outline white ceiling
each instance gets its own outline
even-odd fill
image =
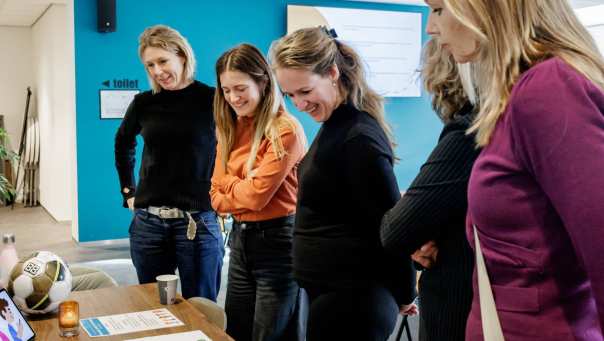
[[[32,26],[37,20],[47,9],[51,4],[66,4],[68,0],[0,0],[0,26]],[[604,4],[604,0],[569,0],[572,4],[574,8],[580,8]],[[365,0],[351,0],[353,1],[380,2],[404,4],[419,5],[424,5],[424,0],[375,0],[371,1]]]
[[[40,16],[53,4],[66,4],[68,0],[0,0],[0,26],[32,26]]]

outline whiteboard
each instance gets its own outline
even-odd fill
[[[288,34],[298,29],[306,27],[314,27],[322,25],[335,30],[339,39],[353,48],[358,52],[365,64],[370,87],[384,97],[418,97],[422,95],[417,75],[420,63],[422,43],[422,32],[421,13],[340,8],[288,5],[287,22]]]

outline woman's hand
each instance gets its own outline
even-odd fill
[[[400,311],[399,311],[401,315],[413,316],[418,314],[418,308],[416,304],[412,303],[411,304],[405,305],[401,305],[400,307]]]
[[[126,203],[129,209],[132,211],[134,210],[134,196],[130,197],[131,198],[126,199]],[[126,195],[130,194],[131,193],[131,189],[127,187],[125,187],[122,189],[122,193]]]
[[[434,241],[429,241],[411,255],[412,260],[418,263],[427,269],[432,268],[437,259],[438,252],[438,248]]]

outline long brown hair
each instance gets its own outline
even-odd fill
[[[389,139],[391,146],[395,146],[394,137],[391,127],[386,123],[383,98],[368,86],[362,61],[359,55],[349,46],[331,36],[324,27],[300,29],[274,42],[270,51],[270,59],[274,69],[283,68],[304,69],[323,76],[328,75],[333,65],[337,66],[340,72],[340,76],[338,80],[338,90],[346,102],[374,117]]]
[[[227,71],[237,71],[249,75],[256,83],[261,91],[261,99],[254,116],[254,129],[250,154],[246,164],[247,173],[250,174],[261,142],[266,137],[272,144],[276,154],[280,158],[284,157],[286,153],[280,137],[280,132],[285,128],[289,128],[296,134],[294,117],[280,114],[284,112],[284,104],[274,76],[265,58],[257,48],[249,44],[240,44],[222,54],[216,63],[216,79],[217,85],[214,100],[214,113],[217,131],[218,144],[222,158],[220,161],[226,171],[226,165],[235,142],[236,120],[236,114],[225,99],[219,75]]]
[[[551,57],[559,57],[585,77],[604,90],[604,61],[591,36],[575,15],[567,0],[507,0],[503,1],[481,0],[444,0],[445,5],[459,22],[474,33],[479,43],[475,72],[480,102],[480,111],[470,131],[476,131],[477,145],[482,146],[487,145],[497,122],[507,106],[512,88],[522,72],[542,61]]]

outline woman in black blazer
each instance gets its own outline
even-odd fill
[[[419,283],[420,321],[420,340],[464,340],[466,322],[472,298],[472,287],[473,255],[465,236],[465,217],[467,209],[467,188],[472,166],[480,151],[475,147],[474,136],[465,134],[473,118],[473,108],[462,84],[462,73],[448,52],[441,49],[435,41],[431,39],[425,47],[422,74],[424,86],[431,95],[433,107],[445,124],[437,145],[409,188],[395,206],[386,213],[382,221],[381,232],[382,243],[386,250],[395,255],[414,255],[413,259],[429,267],[423,271]],[[419,248],[430,254],[439,255],[434,260],[426,255]]]

